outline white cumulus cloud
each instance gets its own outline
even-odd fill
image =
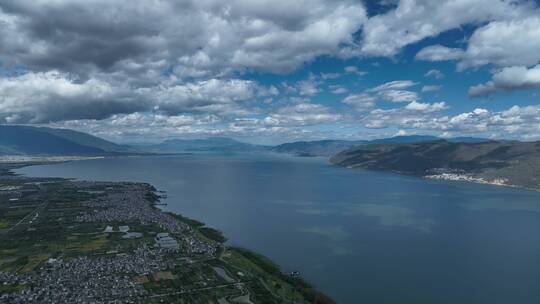
[[[537,65],[529,69],[524,66],[516,66],[504,68],[494,74],[491,81],[488,81],[487,83],[474,86],[469,89],[469,95],[473,97],[482,97],[487,96],[497,91],[511,91],[531,88],[540,87],[540,65]]]
[[[440,45],[429,46],[424,48],[417,53],[415,57],[416,60],[422,60],[435,62],[438,61],[442,61],[457,60],[462,58],[464,53],[463,49],[455,48],[450,48]]]

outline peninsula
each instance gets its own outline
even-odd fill
[[[451,142],[444,140],[409,143],[368,145],[358,146],[341,152],[330,158],[330,163],[343,167],[390,171],[410,175],[420,176],[428,178],[463,181],[520,187],[540,191],[540,142],[505,142],[501,141],[469,142]]]

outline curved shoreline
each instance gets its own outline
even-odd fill
[[[157,189],[150,184],[143,182],[134,182],[133,184],[148,186],[151,192],[148,200],[152,208],[160,211],[160,213],[167,214],[188,225],[205,238],[220,244],[219,257],[226,251],[232,252],[236,255],[242,256],[246,260],[268,275],[293,286],[293,288],[299,292],[306,303],[330,303],[336,303],[327,296],[313,288],[312,285],[300,278],[291,276],[282,272],[279,266],[267,258],[253,251],[244,248],[224,246],[226,239],[220,231],[210,227],[199,221],[188,218],[178,213],[163,210],[156,204],[160,201],[160,196]],[[76,160],[86,160],[84,159],[64,159],[57,161],[14,162],[0,164],[2,178],[7,175],[15,179],[33,179],[35,178],[29,176],[16,174],[12,170],[30,166],[50,164],[60,162],[66,162]],[[68,178],[41,177],[36,179],[49,180],[59,180],[72,181]],[[123,183],[121,182],[110,182],[113,183]]]
[[[447,174],[419,174],[400,171],[394,170],[381,170],[364,168],[360,166],[344,166],[327,161],[328,165],[349,170],[361,170],[377,172],[384,172],[406,176],[420,178],[430,180],[435,180],[451,182],[458,182],[474,184],[478,184],[510,188],[535,192],[540,192],[540,188],[534,188],[518,185],[512,184],[508,184],[501,181],[506,179],[502,178],[496,179],[492,181],[486,180],[481,177],[475,177],[469,174],[463,174],[458,177],[447,176]]]

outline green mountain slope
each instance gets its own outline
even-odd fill
[[[115,153],[122,153],[129,152],[127,148],[90,135],[85,133],[63,129],[56,129],[39,127],[23,126],[0,125],[0,154],[8,155],[101,155]]]
[[[126,146],[120,145],[89,134],[68,129],[58,129],[41,127],[37,130],[44,132],[57,136],[81,145],[88,146],[100,149],[107,152],[137,152],[133,148]]]
[[[410,175],[429,176],[435,178],[477,181],[481,182],[506,184],[536,189],[540,189],[540,142],[500,142],[496,141],[465,143],[455,143],[442,140],[427,142],[399,144],[386,144],[358,146],[338,153],[330,159],[331,163],[339,166],[377,170],[394,171]]]
[[[272,148],[272,151],[280,153],[288,153],[296,155],[305,156],[330,156],[339,152],[350,148],[355,146],[360,145],[365,143],[365,141],[358,141],[336,140],[320,140],[318,141],[301,141],[289,143],[285,143]]]
[[[438,137],[426,135],[410,135],[408,136],[397,136],[388,138],[376,139],[370,141],[366,140],[348,141],[350,140],[329,140],[307,141],[299,141],[290,143],[286,143],[273,147],[272,150],[279,153],[287,153],[305,156],[309,155],[314,156],[331,156],[356,146],[370,144],[385,144],[408,143],[423,142],[441,140]],[[484,142],[489,140],[479,138],[459,137],[448,139],[451,142]]]

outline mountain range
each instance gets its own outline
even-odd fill
[[[355,141],[343,140],[329,140],[307,141],[299,141],[278,145],[272,148],[272,151],[282,153],[286,153],[303,156],[331,156],[345,150],[359,145],[378,144],[408,143],[419,142],[424,142],[440,140],[441,138],[435,136],[421,135],[409,135],[407,136],[398,136],[387,138],[368,140],[359,140]],[[450,142],[483,142],[488,141],[487,139],[468,137],[457,137],[455,138],[446,139]]]
[[[25,126],[0,125],[0,155],[80,155],[84,156],[196,152],[266,152],[285,153],[301,156],[322,156],[329,157],[332,164],[343,167],[390,171],[413,175],[447,179],[468,180],[490,183],[496,183],[536,189],[540,189],[540,142],[495,141],[480,138],[464,137],[445,139],[432,136],[413,135],[371,140],[360,140],[356,141],[338,140],[301,141],[271,146],[265,146],[246,143],[223,137],[212,137],[204,139],[170,139],[158,144],[129,146],[121,145],[81,132],[65,129]]]
[[[210,137],[205,139],[172,139],[163,141],[162,143],[149,145],[144,144],[136,145],[138,149],[148,152],[159,153],[171,153],[194,152],[212,151],[219,152],[238,152],[259,151],[263,151],[269,149],[265,146],[255,145],[242,142],[230,138],[222,137]]]
[[[100,155],[142,153],[173,153],[209,151],[218,152],[257,152],[268,151],[280,153],[285,153],[302,156],[324,156],[329,157],[342,151],[359,145],[376,144],[420,142],[439,140],[438,137],[421,135],[403,136],[371,140],[358,140],[354,141],[344,140],[333,140],[299,141],[272,146],[268,146],[245,143],[234,139],[223,137],[211,137],[204,139],[169,139],[157,144],[120,145],[89,134],[72,130],[41,127],[6,125],[0,125],[0,155]],[[486,141],[485,139],[469,138],[455,138],[448,141],[463,142],[477,142]]]

